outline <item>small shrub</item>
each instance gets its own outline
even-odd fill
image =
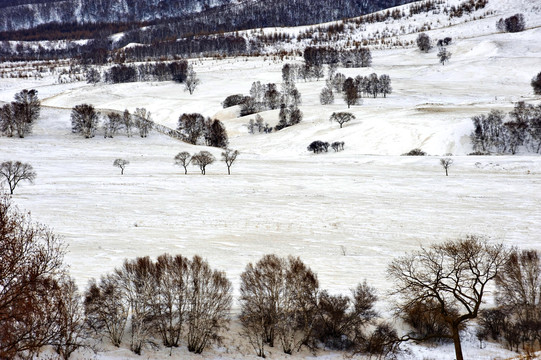
[[[425,156],[427,155],[426,152],[425,152],[418,148],[415,148],[406,153],[402,154],[404,156]]]

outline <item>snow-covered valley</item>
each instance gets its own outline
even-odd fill
[[[541,156],[523,151],[519,155],[467,156],[473,151],[469,136],[473,128],[471,117],[494,109],[510,112],[518,100],[537,105],[541,98],[533,94],[530,81],[541,69],[541,12],[528,15],[529,29],[518,34],[478,32],[475,20],[445,30],[453,38],[451,62],[441,66],[434,50],[425,54],[414,48],[372,50],[373,64],[371,68],[339,68],[346,76],[388,74],[392,80],[393,92],[385,98],[363,98],[363,103],[349,108],[338,95],[335,105],[320,105],[319,96],[325,81],[298,82],[304,116],[302,123],[270,134],[249,134],[246,125],[253,116],[239,117],[239,107],[223,109],[220,103],[229,95],[248,92],[253,81],[281,83],[281,69],[285,62],[300,63],[300,57],[280,61],[273,57],[190,60],[202,82],[192,96],[174,82],[156,82],[90,85],[83,82],[56,85],[53,75],[38,80],[0,79],[0,101],[7,102],[21,89],[37,88],[43,109],[31,135],[24,139],[0,137],[0,161],[19,160],[32,164],[38,175],[34,185],[21,183],[13,197],[14,204],[32,214],[32,218],[51,227],[69,246],[66,260],[79,287],[83,289],[90,278],[96,278],[118,267],[125,258],[166,253],[203,256],[213,267],[225,271],[238,295],[240,276],[246,265],[269,253],[298,256],[318,274],[321,287],[333,293],[346,293],[364,279],[379,291],[378,309],[383,317],[391,318],[388,293],[393,284],[386,276],[386,267],[393,258],[426,245],[475,233],[510,246],[541,250],[541,190]],[[221,149],[190,145],[155,132],[147,138],[116,136],[112,140],[99,135],[89,140],[71,133],[70,113],[73,106],[88,102],[98,109],[131,110],[143,107],[151,111],[154,122],[175,128],[181,113],[196,112],[221,120],[226,126],[231,148],[241,151],[230,176],[221,160],[209,166],[205,177],[193,166],[187,176],[172,160],[178,152],[208,150],[220,159]],[[203,353],[203,358],[255,358],[250,347],[236,338],[239,326],[234,324],[223,345]],[[495,344],[480,350],[474,335],[466,334],[465,354],[468,359],[508,358],[515,355]],[[431,348],[409,344],[400,359],[428,358],[453,359],[452,344]],[[305,149],[314,140],[345,141],[345,151],[314,154]],[[79,358],[117,359],[138,358],[126,349],[108,351],[96,355],[78,354]],[[329,119],[331,113],[350,110],[357,118],[341,128]],[[111,165],[117,157],[131,161],[123,176]],[[447,178],[438,160],[444,155],[454,159]],[[144,358],[167,358],[169,350],[145,351]],[[278,109],[260,113],[273,126],[278,121]],[[399,156],[414,148],[421,148],[430,155],[421,157]],[[178,359],[201,357],[176,348],[173,353]],[[344,354],[321,351],[318,356],[338,359]],[[513,12],[510,1],[502,3],[502,11]],[[270,358],[288,357],[276,350]],[[315,355],[302,352],[298,357],[311,358]],[[232,317],[240,310],[235,301]],[[487,305],[491,304],[493,294],[488,294]]]

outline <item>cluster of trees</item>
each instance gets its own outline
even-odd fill
[[[504,264],[503,268],[496,278],[496,307],[481,311],[477,336],[480,341],[485,341],[489,339],[505,344],[509,349],[517,351],[520,346],[534,350],[540,346],[541,332],[541,300],[541,254],[534,250],[522,250],[514,249]]]
[[[190,69],[186,60],[181,61],[148,63],[144,63],[139,65],[124,65],[124,64],[112,66],[104,75],[104,81],[110,83],[121,83],[141,81],[175,81],[181,83],[185,82]],[[94,68],[90,68],[86,75],[88,83],[96,83],[100,81],[101,77],[98,71]]]
[[[202,174],[205,175],[206,173],[206,166],[211,164],[215,162],[215,158],[210,152],[206,151],[202,151],[193,155],[188,152],[184,151],[177,154],[174,159],[176,165],[184,167],[185,175],[188,171],[187,169],[190,163],[200,168]],[[231,173],[231,167],[236,160],[239,154],[239,151],[230,149],[226,149],[221,153],[222,159],[227,167],[229,176]]]
[[[298,107],[302,102],[301,94],[296,87],[295,82],[299,75],[299,69],[303,67],[290,64],[285,64],[282,69],[282,88],[280,92],[275,83],[262,84],[258,81],[252,83],[249,96],[245,96],[241,94],[230,95],[224,100],[222,104],[224,108],[237,105],[241,107],[240,116],[250,115],[266,110],[280,109],[279,116],[279,123],[273,128],[277,131],[289,126],[297,124],[302,120],[303,116],[302,112]],[[268,133],[273,130],[268,124],[264,124],[262,117],[258,115],[255,120],[251,119],[247,125],[250,133],[261,132]]]
[[[223,148],[227,148],[229,142],[225,127],[222,122],[216,119],[213,120],[209,117],[205,117],[198,113],[184,113],[179,117],[177,129],[183,141],[196,145],[197,144]]]
[[[303,56],[306,64],[313,66],[316,66],[324,64],[339,64],[344,67],[367,67],[371,66],[372,58],[370,50],[365,47],[359,47],[349,50],[340,50],[330,47],[317,47],[309,46],[304,49]]]
[[[38,91],[34,89],[29,90],[25,89],[15,94],[14,101],[1,107],[0,108],[0,132],[6,136],[11,137],[15,135],[21,138],[30,133],[34,123],[39,117],[41,108],[40,101],[38,98]]]
[[[518,13],[514,15],[505,19],[501,18],[497,21],[496,26],[499,31],[506,32],[519,32],[524,31],[526,25],[523,14]]]
[[[280,347],[284,353],[289,354],[298,351],[304,346],[315,350],[318,342],[331,349],[351,350],[358,352],[374,353],[383,356],[396,349],[388,340],[396,338],[396,332],[386,324],[379,324],[374,332],[369,333],[367,327],[374,324],[377,313],[373,310],[377,299],[375,290],[364,282],[358,285],[352,292],[351,296],[331,295],[325,290],[320,290],[317,275],[298,258],[293,257],[281,258],[275,255],[265,255],[255,264],[249,263],[241,276],[240,300],[241,310],[240,320],[243,327],[242,335],[247,338],[258,356],[266,357],[265,348],[270,347]]]
[[[501,153],[508,153],[515,154],[522,145],[528,150],[538,153],[541,153],[541,105],[536,106],[522,102],[518,102],[513,110],[507,116],[501,111],[493,110],[487,115],[477,115],[472,118],[474,129],[470,136],[473,146],[474,152],[485,154],[492,152]],[[509,118],[508,122],[505,118]]]
[[[315,154],[319,153],[328,152],[329,145],[335,152],[336,152],[344,150],[344,145],[346,144],[342,141],[340,142],[338,141],[332,142],[332,144],[320,140],[316,140],[311,143],[310,144],[307,148],[308,151],[312,151]]]
[[[250,134],[255,134],[256,132],[261,133],[268,133],[272,132],[272,127],[270,127],[268,123],[264,122],[264,121],[261,115],[257,114],[255,118],[255,121],[254,119],[250,119],[247,125],[246,125]]]
[[[225,329],[229,321],[229,313],[232,301],[230,281],[226,278],[225,273],[212,269],[207,262],[197,255],[190,260],[180,255],[172,256],[165,253],[153,261],[148,257],[140,257],[133,260],[125,260],[124,264],[113,272],[105,275],[98,281],[92,280],[84,295],[84,307],[86,323],[96,336],[106,336],[116,347],[121,345],[128,322],[131,330],[130,349],[137,354],[141,354],[145,345],[151,343],[154,338],[159,338],[165,347],[178,347],[181,339],[185,339],[189,351],[200,354],[211,344],[219,339],[220,332]]]
[[[100,113],[95,109],[93,105],[85,104],[75,105],[71,113],[72,132],[80,135],[86,138],[93,138],[99,128],[100,119],[104,119],[102,125],[104,137],[108,138],[112,138],[122,131],[130,138],[137,129],[141,137],[146,137],[155,125],[151,119],[151,113],[144,108],[137,108],[132,115],[127,109],[121,114],[117,113],[110,113],[102,117]]]
[[[342,73],[333,73],[330,67],[329,76],[326,82],[326,86],[322,90],[320,94],[320,102],[322,105],[333,104],[335,99],[334,95],[334,91],[342,94],[344,100],[348,106],[348,109],[351,105],[360,104],[362,97],[366,97],[370,96],[375,98],[380,94],[385,96],[392,93],[391,79],[388,75],[384,74],[378,77],[377,73],[373,73],[367,76],[363,76],[359,75],[354,78],[350,77],[346,78]]]

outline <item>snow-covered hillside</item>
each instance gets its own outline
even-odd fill
[[[124,258],[165,253],[204,256],[213,267],[226,271],[238,295],[239,277],[246,265],[269,253],[300,256],[319,276],[320,285],[332,293],[346,293],[363,279],[377,288],[381,299],[378,308],[383,317],[389,317],[391,281],[386,278],[385,268],[393,258],[424,245],[470,234],[484,235],[508,245],[540,250],[541,216],[537,209],[541,203],[541,156],[523,152],[515,156],[467,156],[472,150],[469,138],[472,128],[471,117],[495,109],[509,112],[517,101],[538,104],[541,97],[533,95],[529,80],[541,70],[541,13],[539,7],[528,0],[489,0],[493,17],[462,22],[427,32],[432,37],[453,36],[451,61],[443,66],[438,61],[436,49],[424,54],[412,46],[372,49],[373,67],[337,70],[347,75],[389,74],[394,92],[386,98],[363,98],[363,104],[348,108],[339,96],[334,105],[321,106],[318,98],[325,81],[298,82],[304,116],[302,123],[271,134],[249,135],[246,125],[252,116],[238,117],[239,107],[223,109],[220,103],[229,95],[248,92],[253,81],[280,83],[283,62],[301,62],[300,57],[280,61],[273,57],[190,60],[202,82],[192,96],[176,83],[87,84],[82,82],[55,85],[57,78],[50,75],[38,80],[0,79],[0,101],[10,102],[15,92],[25,88],[36,88],[43,103],[42,116],[34,127],[33,134],[24,139],[0,137],[0,161],[19,160],[32,163],[38,175],[34,185],[20,183],[13,200],[21,208],[30,211],[34,220],[47,224],[70,245],[66,259],[79,286],[83,289],[90,278],[99,276],[121,264]],[[153,121],[174,128],[181,113],[196,112],[223,120],[230,138],[230,147],[242,152],[228,177],[225,164],[219,161],[209,166],[205,177],[193,166],[187,176],[172,160],[179,151],[197,152],[206,149],[220,159],[221,150],[190,145],[156,133],[145,139],[124,137],[83,139],[71,133],[70,108],[88,102],[100,109],[131,110],[142,107],[151,111]],[[203,358],[256,358],[248,345],[237,338],[238,324],[234,324],[223,346],[204,353]],[[514,355],[493,344],[481,350],[471,331],[465,334],[465,356],[469,359],[507,358]],[[454,359],[451,345],[435,348],[407,345],[401,359]],[[496,33],[495,20],[524,10],[528,29],[519,33]],[[345,151],[313,155],[305,149],[312,140],[345,141]],[[95,356],[100,359],[137,358],[128,351],[109,348]],[[338,111],[351,111],[357,118],[341,128],[328,117]],[[447,178],[439,163],[441,155],[453,153],[454,163]],[[122,177],[112,163],[118,157],[131,161]],[[405,157],[399,155],[419,146],[431,156]],[[167,358],[169,352],[145,349],[145,358]],[[261,113],[272,126],[277,122],[278,110]],[[189,358],[185,348],[172,352],[176,359]],[[340,359],[343,354],[320,352],[320,357]],[[276,350],[270,358],[286,358]],[[298,357],[313,358],[313,354],[303,353]],[[417,35],[405,34],[402,39],[412,39]],[[239,310],[235,302],[233,318]],[[80,359],[95,355],[79,354]]]

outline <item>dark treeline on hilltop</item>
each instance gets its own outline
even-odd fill
[[[358,16],[395,6],[411,2],[411,0],[338,0],[330,2],[326,0],[301,0],[293,2],[288,0],[260,1],[242,2],[234,5],[231,0],[212,1],[202,0],[188,0],[162,1],[157,4],[148,0],[133,0],[128,3],[124,0],[119,3],[108,0],[82,0],[80,9],[75,1],[19,0],[9,0],[0,6],[4,9],[0,14],[0,30],[4,31],[1,39],[20,40],[34,40],[39,37],[37,33],[30,34],[15,30],[30,29],[45,24],[50,24],[41,28],[41,40],[50,39],[59,26],[50,23],[75,23],[74,32],[89,31],[97,35],[100,31],[91,25],[99,22],[101,30],[114,22],[124,24],[146,22],[160,23],[161,32],[168,30],[177,37],[193,34],[205,34],[223,31],[231,31],[272,26],[294,26],[318,23]],[[65,38],[72,38],[67,32]]]

